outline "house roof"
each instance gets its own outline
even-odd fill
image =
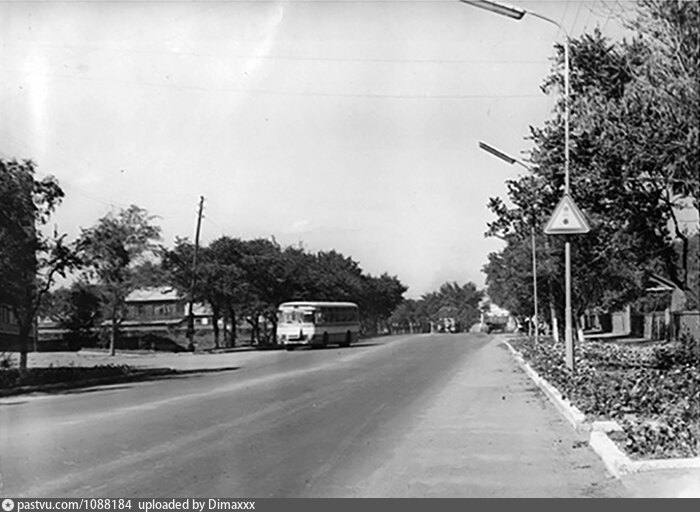
[[[136,290],[129,294],[125,301],[129,303],[164,302],[179,302],[186,301],[186,298],[170,287],[160,287],[158,288],[145,288]],[[208,316],[212,314],[211,308],[208,304],[202,303],[193,303],[193,314],[196,316]],[[189,311],[186,307],[185,315]]]
[[[679,288],[678,286],[670,280],[663,277],[652,273],[649,277],[649,285],[646,289],[646,291],[673,291]]]
[[[159,287],[157,288],[143,288],[132,291],[126,298],[126,302],[145,302],[168,301],[178,301],[184,299],[179,293],[171,287]]]

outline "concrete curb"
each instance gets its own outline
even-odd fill
[[[538,374],[508,342],[504,342],[508,347],[515,358],[524,371],[545,394],[576,431],[587,431],[585,415],[566,399],[561,394],[556,388]]]
[[[614,431],[623,431],[622,427],[615,421],[589,421],[583,413],[561,395],[558,390],[536,372],[512,346],[507,340],[501,341],[509,350],[522,369],[545,394],[558,410],[577,431],[589,433],[589,444],[600,458],[610,474],[616,478],[629,474],[674,469],[700,469],[700,457],[672,459],[661,459],[632,461],[606,433]]]

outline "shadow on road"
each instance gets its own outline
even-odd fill
[[[0,407],[14,406],[18,405],[22,405],[28,403],[28,401],[27,400],[23,400],[21,401],[17,401],[2,403],[0,403]]]

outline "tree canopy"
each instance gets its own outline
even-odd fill
[[[122,320],[124,301],[128,294],[138,286],[140,273],[137,269],[139,265],[144,263],[146,256],[156,250],[155,242],[160,239],[160,228],[153,224],[153,217],[145,210],[137,206],[133,205],[116,213],[110,213],[100,219],[93,227],[83,230],[78,241],[78,246],[85,268],[86,278],[99,284],[104,295],[108,308],[108,317],[111,321],[110,352],[114,355],[117,327]]]
[[[226,317],[233,325],[240,317],[250,323],[254,341],[269,342],[275,331],[263,332],[259,320],[264,318],[274,325],[276,321],[277,306],[282,302],[296,300],[333,301],[352,301],[360,305],[365,331],[375,331],[378,324],[386,320],[394,309],[402,300],[406,287],[395,277],[385,273],[378,277],[366,274],[355,260],[334,250],[311,253],[296,247],[281,247],[275,240],[261,239],[244,240],[223,236],[201,248],[193,300],[209,303],[216,318]],[[169,283],[184,295],[189,296],[192,279],[192,253],[195,247],[186,239],[177,239],[174,249],[162,251],[162,264]],[[218,332],[214,333],[218,345]],[[235,329],[230,334],[235,337]]]
[[[480,317],[479,305],[484,296],[483,291],[477,289],[476,284],[469,282],[463,285],[453,282],[447,282],[442,284],[438,290],[424,294],[419,300],[411,299],[405,300],[393,311],[390,321],[393,328],[406,332],[427,332],[437,328],[440,324],[448,319],[455,322],[454,328],[458,331],[466,331],[479,321]]]
[[[66,242],[66,237],[55,232],[48,236],[43,229],[65,194],[54,177],[36,178],[34,163],[28,160],[21,162],[0,160],[0,303],[9,306],[19,324],[20,368],[26,369],[28,344],[35,318],[43,296],[50,288],[58,275],[63,275],[77,263],[71,244]]]
[[[690,236],[678,220],[678,211],[690,201],[698,209],[700,154],[700,5],[696,2],[668,2],[660,0],[640,0],[636,17],[627,24],[636,33],[632,39],[614,43],[597,31],[570,40],[571,70],[571,195],[585,213],[592,229],[588,234],[572,238],[573,300],[577,314],[590,307],[613,308],[641,296],[650,273],[666,275],[697,304],[697,292],[693,286]],[[503,250],[490,256],[484,270],[488,277],[489,295],[523,314],[532,309],[532,275],[526,246],[532,223],[538,228],[537,246],[542,297],[549,297],[563,310],[563,237],[550,237],[546,241],[540,230],[562,195],[564,180],[564,101],[560,97],[552,117],[541,127],[532,127],[528,138],[535,145],[528,156],[532,173],[508,183],[510,206],[499,198],[492,198],[488,206],[497,217],[488,227],[487,235],[501,237],[507,244]],[[557,45],[552,73],[543,81],[543,92],[561,91],[563,80],[563,46]]]

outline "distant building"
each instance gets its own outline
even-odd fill
[[[19,326],[17,320],[9,307],[3,304],[0,304],[0,352],[5,351],[16,351],[19,347]],[[31,334],[30,347],[33,345],[33,333]]]
[[[116,346],[119,349],[128,349],[169,350],[176,351],[185,350],[188,346],[187,330],[189,305],[189,299],[170,287],[136,289],[125,298],[124,316],[119,325],[119,335]],[[91,343],[104,345],[109,336],[111,325],[111,319],[104,319],[95,330],[95,340],[71,340],[72,333],[52,321],[44,320],[39,323],[39,350],[74,350]],[[213,315],[210,307],[205,304],[194,304],[193,310],[194,320],[194,342],[197,349],[211,348],[215,345],[214,340]],[[224,340],[225,330],[229,327],[219,320],[220,340]]]
[[[178,350],[187,346],[187,328],[189,308],[188,298],[169,287],[137,289],[125,297],[125,316],[120,325],[120,338],[125,348],[157,348]],[[208,346],[213,343],[213,316],[210,306],[203,304],[194,304],[193,310],[196,346]],[[102,329],[108,329],[111,321],[105,320],[102,324]],[[224,328],[222,320],[219,327]],[[133,346],[136,341],[138,347]]]
[[[653,275],[649,277],[644,297],[637,301],[636,305],[629,304],[619,310],[605,313],[590,313],[584,317],[584,326],[590,331],[588,336],[592,338],[604,334],[615,337],[631,337],[657,341],[679,340],[682,335],[689,335],[697,341],[700,341],[700,311],[687,309],[687,297],[683,290],[670,280],[658,275]],[[640,302],[644,307],[640,308]]]

